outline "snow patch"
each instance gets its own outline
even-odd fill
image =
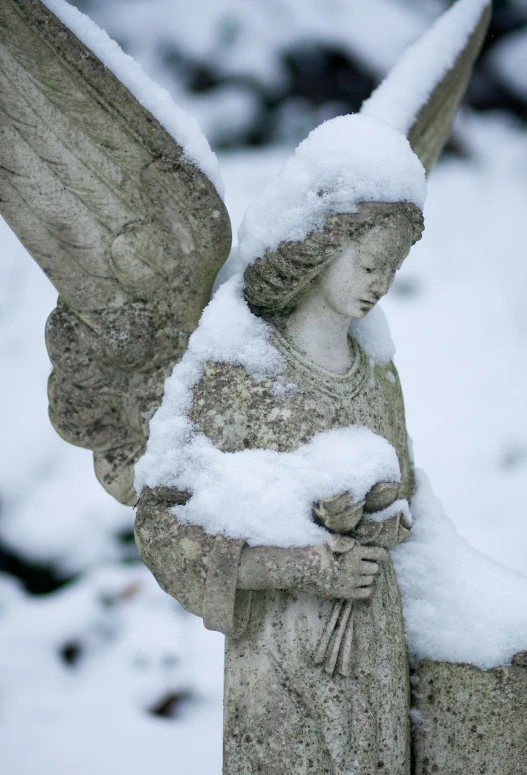
[[[275,250],[282,241],[302,241],[310,232],[322,230],[327,219],[332,215],[356,212],[359,202],[411,202],[422,210],[426,196],[425,170],[404,136],[377,119],[359,115],[346,115],[327,121],[312,131],[298,147],[277,176],[271,181],[248,207],[238,233],[238,251],[236,258],[238,266],[245,267],[264,254],[267,249]]]
[[[406,499],[398,499],[391,504],[385,509],[370,513],[364,513],[364,521],[380,523],[403,514],[408,525],[412,525],[412,518],[409,505]]]
[[[364,318],[352,320],[349,327],[349,332],[362,348],[368,356],[381,365],[386,365],[393,360],[395,353],[395,347],[391,335],[388,322],[385,314],[381,307],[377,304]],[[395,378],[391,372],[386,376],[395,382]]]
[[[403,602],[406,632],[410,653],[414,658],[459,663],[469,663],[483,669],[509,664],[514,653],[527,650],[527,577],[506,568],[472,548],[459,534],[433,493],[425,475],[418,471],[418,488],[410,506],[413,517],[412,537],[391,551]]]
[[[169,93],[150,78],[133,58],[123,52],[119,45],[113,40],[87,16],[64,0],[42,0],[48,9],[60,19],[87,48],[89,48],[132,94],[145,109],[149,111],[182,148],[188,161],[202,171],[213,183],[220,196],[224,196],[224,186],[219,170],[218,162],[196,120],[175,105]]]
[[[379,481],[400,481],[400,475],[396,452],[387,441],[364,427],[357,426],[329,431],[318,435],[309,443],[290,453],[282,453],[265,449],[249,449],[231,453],[224,453],[215,448],[203,435],[196,436],[180,457],[177,475],[180,488],[194,493],[188,503],[171,509],[179,521],[198,525],[211,535],[221,533],[230,538],[244,539],[249,545],[265,545],[286,547],[318,545],[328,541],[329,532],[312,521],[312,504],[318,500],[348,490],[353,493],[353,501],[363,500],[369,489]],[[391,509],[369,516],[372,520],[383,521],[395,515]],[[405,504],[398,502],[397,513],[404,509]]]
[[[374,92],[362,105],[361,115],[375,117],[382,120],[406,136],[413,124],[421,108],[427,102],[435,87],[452,67],[481,18],[483,11],[489,4],[489,0],[459,0],[450,9],[440,16],[438,20],[411,46],[406,50],[388,75]]]

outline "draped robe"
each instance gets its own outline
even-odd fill
[[[353,602],[353,635],[350,675],[330,674],[313,657],[334,602],[293,590],[245,591],[236,588],[238,564],[244,541],[209,535],[197,526],[177,523],[168,506],[184,502],[188,495],[161,488],[142,492],[136,524],[136,536],[140,554],[162,586],[188,610],[203,617],[205,626],[226,633],[224,713],[224,775],[321,775],[328,772],[332,775],[410,775],[409,676],[400,597],[389,554],[382,563],[370,600]],[[306,443],[321,431],[361,424],[387,439],[396,450],[401,468],[400,498],[411,498],[414,486],[400,385],[394,364],[374,365],[354,339],[349,340],[354,362],[347,374],[335,374],[318,367],[297,353],[276,329],[272,341],[285,357],[286,369],[277,388],[276,379],[257,380],[239,366],[209,361],[198,384],[194,387],[191,420],[218,448],[230,452],[248,448],[265,448],[288,452]],[[357,534],[361,542],[391,548],[409,534],[398,516],[383,524],[358,525]]]

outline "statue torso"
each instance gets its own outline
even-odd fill
[[[371,601],[353,603],[353,652],[350,676],[330,675],[313,659],[324,625],[331,613],[333,602],[290,590],[253,591],[249,618],[242,635],[228,639],[225,680],[225,724],[227,744],[224,765],[224,775],[246,775],[258,771],[269,773],[285,771],[314,775],[325,772],[355,772],[359,775],[370,775],[382,760],[392,775],[408,775],[409,748],[408,709],[408,670],[400,598],[390,559],[384,561]],[[317,367],[293,349],[277,330],[273,331],[273,344],[284,355],[285,369],[279,378],[257,380],[239,366],[209,362],[195,388],[191,418],[216,446],[226,452],[258,447],[290,452],[322,432],[352,425],[363,425],[387,439],[398,453],[402,478],[401,497],[409,498],[413,491],[413,474],[409,454],[401,389],[394,365],[376,366],[352,338],[353,366],[346,374],[334,374]]]
[[[273,343],[284,357],[286,366],[279,378],[257,380],[239,366],[214,362],[207,362],[202,378],[195,388],[191,418],[216,446],[224,451],[234,451],[247,448],[265,448],[288,452],[310,441],[317,433],[352,425],[363,425],[387,439],[396,450],[400,462],[402,486],[400,497],[410,498],[414,485],[406,432],[403,400],[397,372],[392,363],[382,366],[373,363],[355,341],[349,338],[355,359],[351,368],[346,374],[335,374],[320,368],[295,351],[278,331],[273,331]]]

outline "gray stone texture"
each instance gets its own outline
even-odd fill
[[[484,671],[470,665],[422,661],[416,668],[414,674],[416,681],[412,686],[412,705],[416,713],[413,734],[414,775],[520,775],[527,773],[527,666],[524,653],[514,657],[512,665]]]

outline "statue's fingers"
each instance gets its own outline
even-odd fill
[[[381,561],[385,559],[387,555],[387,551],[383,547],[371,546],[360,546],[357,551],[362,560],[366,560]]]
[[[373,587],[371,585],[367,587],[359,587],[354,589],[349,597],[351,599],[360,600],[367,599],[371,597],[373,591]]]
[[[376,575],[379,571],[379,565],[375,562],[361,560],[359,564],[359,573],[362,575]]]
[[[370,586],[373,582],[376,576],[372,575],[361,575],[359,581],[360,587],[366,587]]]

